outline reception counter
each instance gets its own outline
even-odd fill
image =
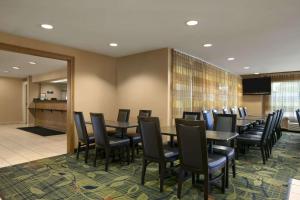
[[[34,117],[34,125],[46,128],[64,132],[66,131],[67,113],[67,101],[63,100],[34,100],[29,106],[29,110]]]

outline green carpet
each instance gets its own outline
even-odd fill
[[[108,173],[104,172],[104,168],[103,164],[99,159],[98,167],[94,168],[90,159],[88,166],[83,163],[83,154],[78,162],[74,156],[68,156],[66,155],[44,159],[28,163],[0,169],[0,195],[5,199],[78,199],[82,200],[87,199],[136,199],[140,200],[153,199],[176,199],[176,177],[172,177],[166,180],[165,187],[165,192],[160,193],[159,190],[157,166],[153,164],[148,167],[146,177],[146,182],[145,186],[140,186],[141,166],[140,158],[133,164],[121,166],[118,162],[111,165]],[[287,182],[289,178],[295,178],[300,179],[300,134],[284,133],[283,136],[274,148],[272,158],[263,166],[260,155],[260,151],[252,150],[245,155],[241,155],[237,163],[237,177],[233,178],[230,174],[230,185],[225,194],[222,194],[218,188],[214,188],[211,195],[213,199],[244,199],[258,200],[285,199],[287,190]],[[196,186],[191,186],[191,180],[187,180],[183,186],[183,192],[182,199],[203,199],[202,185]]]

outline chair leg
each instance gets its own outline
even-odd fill
[[[263,161],[263,164],[265,164],[265,157],[263,147],[262,145],[260,148],[261,149],[261,153]]]
[[[180,200],[181,197],[181,194],[182,186],[184,178],[184,171],[181,167],[180,170],[180,171],[178,175],[178,181],[177,192],[177,196]],[[192,176],[193,178],[194,176],[194,172]]]
[[[208,200],[209,185],[209,179],[208,174],[205,174],[204,177],[204,200]]]
[[[225,185],[227,189],[229,184],[229,182],[228,184],[229,180],[229,161],[227,157],[226,160],[226,172],[225,170],[226,176],[226,182]]]
[[[88,161],[89,149],[89,144],[86,145],[85,154],[85,163],[89,162]]]
[[[192,185],[195,185],[195,181],[196,183],[195,178],[195,173],[192,173]]]
[[[141,184],[144,185],[145,180],[145,176],[147,164],[147,160],[143,159],[142,164],[142,173],[141,180]]]
[[[76,159],[78,160],[79,159],[79,155],[81,146],[81,144],[82,143],[78,142],[77,154]]]
[[[105,170],[107,173],[108,169],[110,155],[110,150],[109,149],[105,149]]]
[[[226,184],[227,178],[227,173],[226,175],[227,169],[226,170],[227,166],[225,165],[222,169],[223,176],[222,179],[222,192],[224,195],[225,191]]]
[[[94,167],[96,167],[97,154],[98,150],[96,146],[95,148],[95,154],[94,163]]]
[[[160,172],[160,192],[163,192],[163,187],[165,175],[166,165],[165,163],[161,163],[159,164]]]
[[[236,165],[234,157],[231,162],[232,162],[232,168],[233,176],[235,179],[236,175]]]

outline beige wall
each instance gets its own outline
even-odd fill
[[[115,58],[98,54],[67,47],[46,42],[15,36],[0,32],[0,42],[40,50],[62,54],[76,57],[75,58],[74,98],[74,107],[76,111],[83,111],[88,118],[90,112],[103,112],[109,118],[115,118],[116,114],[116,74]]]
[[[52,80],[63,79],[67,78],[67,61],[66,64],[66,68],[61,70],[58,70],[43,74],[32,76],[32,81],[35,82],[51,81]]]
[[[20,123],[23,121],[22,110],[22,85],[23,81],[22,79],[12,78],[0,77],[0,124],[13,123]]]
[[[127,108],[131,109],[131,120],[135,120],[139,110],[142,109],[151,109],[154,116],[159,116],[161,121],[161,125],[167,125],[169,122],[169,83],[169,72],[168,70],[170,66],[169,57],[170,50],[166,48],[162,49],[151,51],[123,57],[117,59],[117,89],[118,103],[117,101],[118,108]]]
[[[248,109],[249,115],[253,115],[260,116],[264,115],[263,106],[263,96],[261,95],[244,95],[243,98],[243,106],[247,107]]]

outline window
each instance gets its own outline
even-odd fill
[[[281,107],[284,111],[284,116],[289,118],[292,120],[296,119],[295,112],[299,107],[300,109],[300,80],[289,80],[287,81],[276,81],[272,82],[271,104],[271,109],[274,110],[281,109]]]

